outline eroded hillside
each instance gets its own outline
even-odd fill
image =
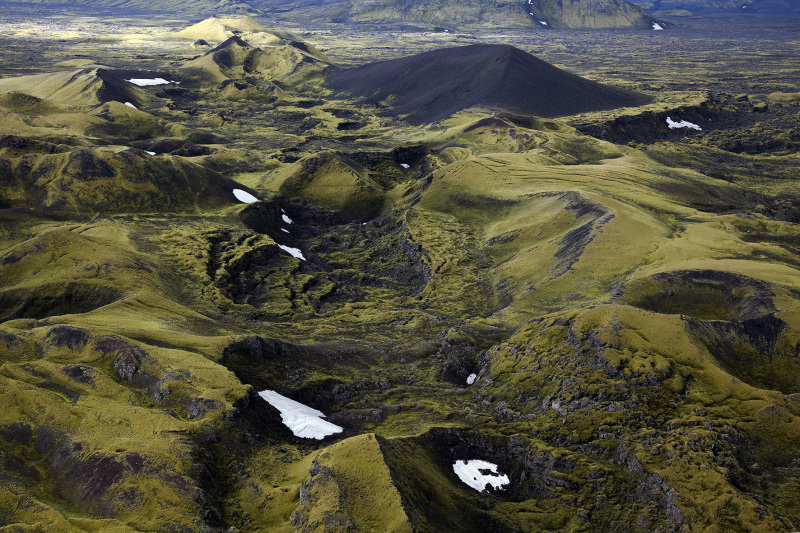
[[[548,119],[522,113],[509,98],[473,100],[438,117],[434,87],[425,87],[423,116],[399,95],[345,97],[323,84],[345,68],[336,61],[341,42],[305,42],[296,34],[251,23],[214,20],[161,33],[166,58],[146,65],[105,65],[101,55],[73,63],[56,51],[40,72],[0,79],[0,398],[0,529],[38,528],[48,531],[793,531],[800,527],[800,298],[798,159],[794,134],[800,100],[789,90],[745,94],[667,90],[672,74],[647,73],[643,79],[558,74],[565,96],[584,91],[637,97],[554,113]],[[469,83],[481,94],[513,95],[518,76],[491,76],[495,47],[484,47]],[[279,395],[309,406],[281,412],[264,398]],[[790,89],[794,70],[788,69],[767,83]],[[514,65],[538,65],[537,59],[513,48]],[[497,467],[481,466],[472,480],[461,478],[475,459]],[[402,64],[424,70],[427,54]],[[319,423],[315,409],[338,431]]]

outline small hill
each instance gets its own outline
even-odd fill
[[[200,207],[218,206],[236,203],[232,190],[243,187],[229,178],[177,157],[163,156],[151,156],[138,149],[118,151],[96,148],[79,148],[69,152],[28,154],[17,157],[0,158],[0,208],[33,208],[51,211],[91,212],[102,211],[120,212],[125,211],[157,212],[162,211],[192,211]]]
[[[228,39],[202,56],[186,63],[182,68],[192,76],[217,83],[233,79],[258,78],[291,85],[311,80],[334,68],[324,55],[309,45],[298,41],[292,41],[285,45],[260,48],[254,46],[237,36]]]
[[[442,49],[393,60],[371,63],[335,74],[325,82],[339,96],[360,98],[362,103],[390,106],[393,114],[402,116],[411,123],[419,124],[436,122],[464,109],[476,107],[544,117],[565,116],[589,111],[639,105],[648,101],[647,97],[602,85],[559,69],[523,51],[508,45],[472,45],[463,47]]]
[[[14,90],[0,95],[0,114],[6,135],[39,136],[48,137],[57,131],[58,135],[100,137],[122,143],[167,135],[171,132],[171,127],[163,120],[138,109],[131,100],[146,101],[150,97],[141,89],[123,80],[119,82],[120,72],[115,70],[111,86],[107,86],[107,80],[89,75],[73,77],[71,82],[54,91],[44,83],[39,86],[24,87],[31,77],[3,80],[29,91],[48,95],[54,100],[42,98]],[[88,86],[82,92],[79,85],[83,81],[88,81]],[[51,83],[60,77],[44,79]],[[74,94],[72,100],[66,97]]]
[[[17,91],[12,91],[7,93],[0,95],[0,109],[9,112],[27,116],[42,115],[54,113],[61,111],[60,108],[45,100]]]
[[[113,100],[132,103],[139,107],[146,106],[151,98],[145,90],[126,81],[123,75],[112,70],[94,67],[78,70],[9,78],[0,80],[0,94],[19,93],[50,101],[55,104],[67,107],[81,107],[98,105]]]
[[[90,116],[103,120],[87,128],[86,133],[93,136],[98,136],[119,141],[132,141],[168,135],[171,131],[166,122],[149,114],[117,101],[113,100],[104,104],[92,111]]]
[[[236,36],[242,37],[253,44],[258,46],[272,44],[280,44],[297,38],[286,32],[277,32],[269,30],[249,16],[229,16],[227,17],[211,17],[186,28],[176,33],[175,36],[179,38],[220,42],[225,41],[230,38]]]
[[[309,199],[326,209],[331,210],[344,219],[367,219],[377,214],[382,208],[385,195],[384,191],[370,176],[365,168],[343,155],[330,152],[322,152],[304,158],[281,169],[275,179],[276,183],[281,182],[280,191],[288,197],[292,198],[296,197]]]

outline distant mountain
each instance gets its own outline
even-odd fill
[[[482,0],[252,0],[248,2],[198,0],[188,3],[166,0],[73,0],[74,5],[162,12],[178,12],[184,14],[225,16],[230,14],[249,15],[265,14],[280,21],[291,21],[296,23],[345,22],[367,23],[420,24],[431,26],[451,27],[488,25],[498,27],[572,28],[578,29],[598,28],[645,29],[652,25],[652,17],[643,9],[625,0],[496,0],[489,2]],[[211,31],[221,40],[222,35],[231,36],[231,18],[220,18],[210,28],[190,28],[185,37]],[[63,0],[32,0],[33,3],[62,5]],[[242,31],[254,31],[250,26]]]
[[[364,103],[389,106],[392,113],[402,116],[412,123],[432,123],[443,119],[461,110],[474,107],[545,117],[563,116],[594,110],[640,105],[646,98],[585,79],[555,67],[517,48],[506,45],[473,45],[437,50],[403,58],[367,64],[335,74],[326,81],[326,85],[339,94],[363,98]]]
[[[631,0],[634,4],[650,12],[682,11],[694,14],[721,12],[752,13],[800,13],[800,0]]]
[[[654,22],[653,18],[643,9],[625,0],[528,0],[528,13],[534,22],[553,28],[561,28],[578,29],[591,28],[595,29],[608,28],[631,29],[631,28],[642,29],[651,28]]]
[[[484,25],[508,27],[573,28],[577,29],[596,28],[650,28],[653,21],[646,11],[624,0],[498,0],[494,2],[475,0],[351,0],[329,2],[314,0],[297,0],[288,3],[281,0],[260,0],[251,4],[275,17],[295,20],[310,19],[318,22],[413,23],[449,27]]]

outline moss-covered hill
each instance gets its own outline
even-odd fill
[[[5,128],[16,128],[0,144],[0,531],[399,531],[793,531],[800,527],[800,292],[798,160],[790,127],[800,112],[793,96],[747,97],[702,96],[677,108],[659,95],[650,107],[545,119],[498,110],[464,109],[434,124],[415,126],[386,115],[387,108],[331,99],[320,83],[324,69],[304,78],[263,67],[263,48],[234,40],[191,64],[226,76],[221,81],[191,74],[183,63],[172,66],[179,83],[143,87],[136,111],[113,98],[69,107],[71,97],[27,94],[18,80],[0,97]],[[320,440],[297,437],[258,392],[268,389],[319,410],[344,431]],[[452,465],[474,459],[492,462],[509,479],[506,487],[478,492],[460,480]],[[703,125],[704,131],[670,129],[663,114]],[[247,90],[234,99],[219,85],[246,78]],[[764,132],[783,131],[782,144],[765,143]],[[297,64],[318,66],[308,45]]]
[[[651,27],[652,19],[642,8],[624,0],[577,0],[564,2],[553,0],[507,0],[489,3],[477,0],[350,0],[320,4],[303,0],[288,3],[266,0],[259,3],[259,8],[273,16],[284,17],[297,21],[374,23],[381,24],[411,24],[449,28],[467,27],[567,28],[596,29],[602,28],[643,29]]]

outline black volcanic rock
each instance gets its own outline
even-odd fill
[[[362,97],[362,103],[390,106],[393,114],[402,116],[411,123],[419,124],[436,122],[466,108],[477,107],[543,117],[565,116],[590,111],[640,105],[648,101],[648,97],[605,86],[559,69],[523,51],[508,45],[473,45],[437,50],[403,58],[367,64],[335,74],[326,81],[327,86],[335,91],[338,96]]]

